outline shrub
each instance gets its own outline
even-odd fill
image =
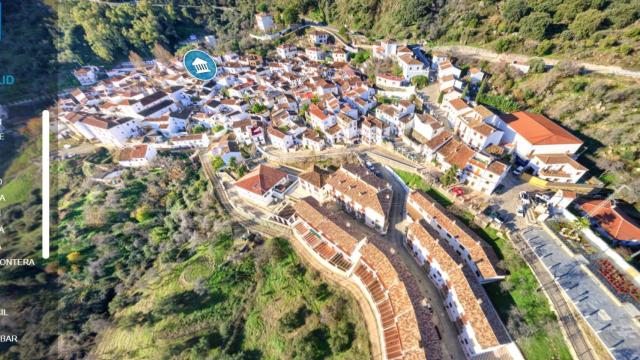
[[[614,2],[610,8],[607,14],[607,19],[612,23],[614,28],[620,29],[632,24],[639,19],[640,15],[640,4],[636,3],[631,3],[627,4],[619,3]]]
[[[81,255],[79,252],[75,251],[70,253],[66,256],[66,257],[69,262],[72,263],[76,263],[80,261],[82,256]]]
[[[219,156],[218,156],[216,157],[215,157],[212,163],[213,168],[217,171],[221,169],[221,168],[225,166],[225,163],[223,159]]]
[[[153,216],[152,212],[149,206],[145,205],[144,205],[140,207],[135,211],[135,219],[140,223],[144,222],[151,219]]]
[[[546,36],[548,28],[552,23],[550,15],[546,13],[535,12],[523,18],[520,22],[520,33],[524,36],[531,39],[539,40],[543,40]]]
[[[546,67],[545,61],[539,58],[533,58],[529,60],[528,64],[530,67],[530,72],[533,73],[542,73],[545,71]]]
[[[309,312],[305,305],[301,305],[297,310],[288,312],[279,319],[279,325],[282,330],[286,332],[290,332],[304,325]]]
[[[343,352],[351,348],[353,342],[355,338],[355,326],[352,322],[342,321],[337,324],[335,330],[331,334],[329,341],[329,343],[333,353],[335,354]]]
[[[535,53],[538,56],[542,56],[547,55],[551,53],[554,47],[554,45],[551,41],[547,40],[544,40],[536,46]]]
[[[428,85],[428,79],[426,76],[420,75],[418,76],[416,76],[411,79],[411,83],[418,89],[421,89]]]
[[[496,52],[501,53],[508,51],[511,47],[513,42],[511,38],[501,38],[496,42],[495,47]]]
[[[513,22],[517,22],[525,16],[526,16],[529,11],[529,8],[525,0],[507,0],[504,4],[502,10],[502,17],[507,20]]]
[[[599,11],[594,9],[590,9],[577,15],[575,19],[569,26],[569,30],[579,39],[584,39],[588,37],[594,33],[598,30],[604,18],[603,13]]]

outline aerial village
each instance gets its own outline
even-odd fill
[[[81,85],[58,101],[59,137],[73,137],[110,150],[117,157],[119,168],[151,167],[164,152],[183,152],[200,159],[233,207],[271,225],[288,228],[294,240],[319,266],[359,288],[374,313],[385,359],[441,359],[444,340],[434,324],[434,311],[445,312],[467,359],[523,359],[482,285],[504,279],[494,249],[430,193],[407,186],[393,169],[399,168],[434,181],[438,191],[506,232],[507,222],[518,222],[524,230],[556,214],[568,216],[570,203],[586,214],[601,231],[582,236],[560,229],[566,236],[594,237],[633,245],[640,240],[640,226],[624,214],[614,199],[580,200],[580,184],[588,170],[576,160],[584,144],[580,139],[544,115],[525,111],[503,114],[470,100],[463,92],[466,86],[477,87],[490,75],[475,67],[463,72],[446,53],[425,53],[421,48],[385,39],[371,49],[372,58],[396,63],[403,74],[379,73],[372,79],[350,61],[354,55],[326,31],[311,28],[295,43],[283,43],[268,57],[230,53],[213,56],[218,66],[217,76],[207,83],[188,76],[180,59],[147,62],[142,68],[128,64],[106,71],[89,65],[74,72]],[[445,308],[435,309],[423,299],[398,247],[404,247],[439,293]],[[426,98],[411,82],[415,76],[427,77],[441,99]],[[256,16],[256,28],[267,32],[273,21],[267,13]],[[532,179],[553,186],[544,191],[520,189]],[[608,332],[605,316],[588,323],[598,331]],[[492,211],[492,198],[504,198],[506,211]],[[608,263],[614,272],[620,259],[612,255]],[[613,216],[614,222],[596,224],[599,218]],[[297,168],[295,159],[305,159],[306,168]],[[438,179],[449,172],[453,180],[446,183]],[[334,157],[351,160],[338,162],[324,161]],[[527,71],[527,65],[513,63],[521,71]],[[640,277],[626,279],[631,287]],[[633,301],[639,307],[639,290]]]

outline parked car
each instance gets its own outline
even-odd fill
[[[520,176],[522,173],[524,169],[524,167],[522,166],[518,166],[514,171],[513,169],[513,174],[517,176]]]
[[[524,191],[523,191],[519,193],[519,197],[522,204],[525,205],[529,205],[530,203],[530,198],[528,194]]]
[[[551,198],[549,195],[542,193],[536,193],[534,196],[534,197],[538,202],[543,203],[547,203]]]
[[[518,207],[517,211],[517,215],[521,217],[524,217],[525,211],[524,205],[522,205]]]

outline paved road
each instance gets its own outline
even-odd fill
[[[544,267],[541,272],[547,274],[544,284],[546,289],[550,289],[551,293],[560,292],[560,287],[578,309],[582,315],[617,359],[623,359],[636,360],[640,359],[640,327],[634,319],[638,312],[635,308],[631,309],[628,305],[621,305],[585,268],[586,259],[582,261],[568,252],[551,236],[543,230],[537,227],[528,227],[521,232],[524,239],[531,249],[527,253],[528,258],[534,257],[540,261],[530,260],[534,263],[543,263]],[[571,323],[567,326],[574,331],[568,334],[575,349],[581,359],[594,359],[595,357],[580,335],[575,323]],[[573,317],[560,314],[561,320],[571,322]],[[560,304],[559,309],[568,308],[566,304]]]
[[[415,261],[411,254],[403,244],[404,233],[401,224],[405,217],[405,204],[407,194],[404,189],[397,181],[394,176],[387,171],[384,167],[380,166],[380,169],[385,179],[390,182],[393,188],[393,194],[392,205],[389,217],[389,226],[386,239],[394,244],[399,251],[398,253],[402,258],[404,263],[413,276],[416,280],[420,290],[425,298],[429,299],[434,311],[433,321],[439,330],[442,337],[443,347],[443,359],[464,359],[465,356],[457,339],[458,332],[455,326],[449,319],[445,310],[444,304],[435,286],[429,279],[426,273]]]
[[[432,47],[432,49],[475,58],[485,60],[492,62],[506,62],[510,63],[514,61],[527,62],[532,58],[525,55],[509,53],[505,53],[499,54],[489,50],[476,47],[459,45],[451,45],[449,46],[438,46]],[[582,67],[588,72],[615,75],[640,79],[640,71],[635,71],[622,68],[618,66],[594,64],[585,62],[575,61],[576,64]],[[542,58],[548,66],[554,66],[561,61],[566,59],[560,59]]]

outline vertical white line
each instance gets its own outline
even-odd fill
[[[42,255],[44,259],[48,259],[50,255],[49,252],[50,230],[50,152],[49,111],[45,110],[42,114],[42,138],[43,142],[42,151]]]

